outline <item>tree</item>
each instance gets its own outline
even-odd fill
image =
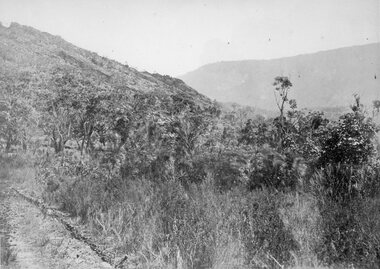
[[[88,153],[93,146],[92,140],[96,132],[102,132],[103,130],[101,125],[105,122],[111,122],[110,118],[108,117],[121,101],[116,93],[102,84],[96,84],[89,78],[84,77],[79,74],[74,74],[72,70],[68,69],[59,69],[52,73],[51,77],[47,83],[45,90],[39,90],[36,95],[35,105],[39,109],[41,116],[39,124],[41,128],[49,138],[56,153],[61,152],[65,147],[68,141],[76,141],[81,154],[85,149]],[[113,105],[109,105],[110,96],[114,96],[115,102]]]
[[[279,124],[280,140],[278,145],[282,145],[286,129],[285,123],[286,119],[284,113],[285,115],[285,105],[288,103],[292,109],[295,109],[297,105],[296,104],[295,100],[289,100],[288,97],[289,91],[292,86],[293,86],[288,77],[282,76],[277,76],[274,80],[273,86],[275,87],[274,92],[276,103],[280,113],[279,120],[277,120]]]
[[[5,151],[9,151],[12,145],[22,145],[23,149],[27,149],[27,141],[35,119],[34,110],[27,97],[25,91],[29,82],[28,74],[17,74],[4,78],[0,84],[0,137],[5,143]]]
[[[65,145],[72,137],[74,129],[79,117],[84,113],[78,109],[81,107],[80,102],[80,97],[77,93],[74,77],[64,72],[61,74],[57,74],[50,79],[48,86],[48,90],[42,90],[38,92],[36,98],[39,102],[38,106],[41,115],[39,123],[39,126],[49,138],[56,153],[63,151]]]
[[[374,100],[373,103],[373,116],[374,118],[376,114],[377,116],[380,112],[380,100]]]
[[[275,94],[276,103],[279,109],[280,113],[280,118],[283,119],[284,115],[285,103],[289,102],[288,95],[290,88],[293,86],[288,77],[281,76],[277,76],[274,81],[273,85],[275,88],[274,94]]]

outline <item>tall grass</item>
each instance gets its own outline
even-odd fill
[[[321,266],[320,262],[318,259],[316,252],[317,247],[321,244],[322,234],[321,226],[323,221],[321,216],[316,198],[309,194],[301,193],[292,193],[285,195],[282,206],[280,210],[282,219],[286,227],[291,230],[294,239],[300,248],[296,251],[291,253],[294,258],[294,266],[300,268],[313,268]]]
[[[237,187],[221,193],[215,184],[216,179],[210,176],[200,184],[191,184],[184,188],[179,179],[173,178],[159,182],[148,179],[125,180],[115,177],[105,180],[90,174],[82,178],[67,179],[64,175],[59,182],[60,187],[55,190],[53,195],[44,197],[63,204],[62,208],[80,219],[100,241],[107,245],[119,257],[128,255],[127,266],[145,268],[276,268],[293,265],[297,259],[315,258],[310,252],[300,252],[300,247],[314,244],[313,238],[310,243],[306,237],[311,234],[310,227],[316,226],[317,218],[314,212],[309,212],[313,218],[305,223],[295,219],[307,216],[309,203],[305,205],[304,216],[296,216],[301,206],[283,207],[283,194],[263,190],[249,191],[242,187]],[[298,228],[305,232],[301,236],[296,233]],[[118,188],[109,188],[116,185]]]
[[[323,170],[317,170],[311,178],[303,181],[308,183],[303,190],[283,192],[265,189],[249,190],[243,185],[220,191],[217,178],[210,173],[202,183],[189,183],[184,186],[181,180],[172,175],[163,179],[145,178],[121,177],[117,170],[103,169],[101,165],[93,162],[66,165],[61,159],[48,165],[54,169],[38,172],[45,178],[41,182],[45,189],[45,202],[60,204],[60,208],[78,219],[78,223],[86,225],[98,242],[120,259],[126,256],[125,267],[130,268],[323,268],[328,265],[334,268],[343,268],[349,266],[356,268],[377,268],[380,251],[380,221],[376,218],[370,217],[379,215],[377,211],[379,204],[378,188],[379,172],[376,168],[363,166],[361,170],[343,166],[328,167]]]

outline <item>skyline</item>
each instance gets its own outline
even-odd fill
[[[361,1],[357,0],[314,1],[296,0],[282,1],[278,0],[266,1],[260,0],[250,1],[246,0],[230,1],[183,1],[165,0],[160,2],[145,0],[141,1],[101,0],[96,1],[82,0],[77,1],[17,0],[10,1],[0,0],[0,20],[4,25],[15,22],[60,36],[75,45],[142,70],[177,76],[209,63],[224,61],[258,59],[272,59],[310,53],[344,47],[380,42],[380,1],[376,0]]]

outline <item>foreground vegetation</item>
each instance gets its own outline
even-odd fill
[[[30,83],[27,74],[8,80],[2,87],[1,120],[1,141],[4,152],[28,152],[34,156],[37,177],[44,189],[43,196],[45,202],[69,213],[90,230],[95,238],[116,255],[122,257],[126,255],[125,266],[140,268],[286,268],[293,267],[379,268],[380,258],[380,167],[376,136],[377,128],[372,119],[378,115],[379,107],[376,102],[372,113],[367,113],[356,96],[350,112],[342,115],[337,121],[328,120],[321,112],[298,110],[296,101],[287,99],[293,84],[285,77],[276,77],[274,88],[280,116],[273,118],[264,118],[248,109],[237,108],[229,112],[223,111],[217,104],[201,105],[179,94],[135,93],[94,84],[90,78],[76,76],[63,69],[48,81],[49,88],[30,91],[22,85]]]

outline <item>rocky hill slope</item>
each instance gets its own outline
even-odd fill
[[[29,81],[28,86],[32,88],[35,87],[47,87],[46,81],[51,80],[55,75],[63,70],[69,72],[75,76],[82,76],[90,79],[94,85],[101,84],[114,88],[124,90],[130,93],[135,91],[145,93],[153,91],[167,95],[181,95],[181,98],[191,100],[201,106],[209,104],[210,100],[185,84],[181,80],[157,74],[152,74],[145,72],[139,72],[132,68],[83,49],[77,47],[57,36],[42,32],[30,27],[20,25],[16,23],[12,23],[9,27],[5,27],[0,24],[0,76],[3,81],[21,74],[27,74]]]

